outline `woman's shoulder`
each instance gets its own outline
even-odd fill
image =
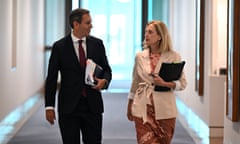
[[[181,58],[180,53],[174,50],[170,50],[170,51],[165,52],[161,55],[164,57],[172,58],[173,59],[177,60],[181,60]]]
[[[179,53],[175,50],[171,50],[164,52],[167,54],[175,55],[179,55]]]
[[[149,50],[148,49],[144,49],[136,53],[136,57],[145,57],[149,55]]]
[[[174,50],[171,50],[164,53],[166,55],[176,56],[180,56],[180,53]]]

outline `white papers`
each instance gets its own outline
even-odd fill
[[[102,74],[103,70],[102,67],[101,67],[94,62],[93,60],[89,59],[87,59],[86,64],[85,80],[85,83],[89,85],[94,86],[97,84],[94,78],[95,77],[96,77],[100,78]]]

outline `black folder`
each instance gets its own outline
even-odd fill
[[[185,66],[185,61],[180,61],[182,62],[172,63],[162,63],[161,68],[159,72],[159,75],[164,81],[169,82],[176,80],[180,80],[179,79],[181,76],[183,70],[184,64]],[[170,88],[161,86],[155,86],[154,90],[157,91],[170,91]]]
[[[96,64],[95,71],[94,69],[93,77],[102,78],[103,78],[103,71],[102,67]]]

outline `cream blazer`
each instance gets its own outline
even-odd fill
[[[174,118],[176,118],[178,111],[177,113],[176,101],[174,93],[174,91],[184,90],[187,84],[185,77],[184,72],[182,74],[180,79],[176,81],[173,81],[176,83],[176,87],[170,91],[166,92],[160,92],[154,91],[153,78],[149,75],[151,72],[150,60],[149,53],[149,49],[145,49],[142,51],[137,53],[135,57],[135,61],[132,78],[132,82],[130,92],[128,96],[129,99],[133,99],[132,112],[133,115],[139,117],[143,118],[143,122],[147,122],[147,118],[146,107],[147,104],[150,104],[150,100],[149,98],[152,93],[154,104],[155,112],[155,116],[156,120]],[[181,61],[181,58],[179,54],[174,51],[170,51],[168,52],[162,53],[154,71],[154,73],[158,73],[160,69],[163,62],[177,62]]]

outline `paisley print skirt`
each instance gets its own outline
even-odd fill
[[[170,144],[174,134],[176,118],[167,119],[159,120],[155,120],[155,114],[153,105],[147,105],[147,120],[149,120],[145,123],[144,124],[142,118],[134,117],[135,126],[136,130],[138,144]]]

